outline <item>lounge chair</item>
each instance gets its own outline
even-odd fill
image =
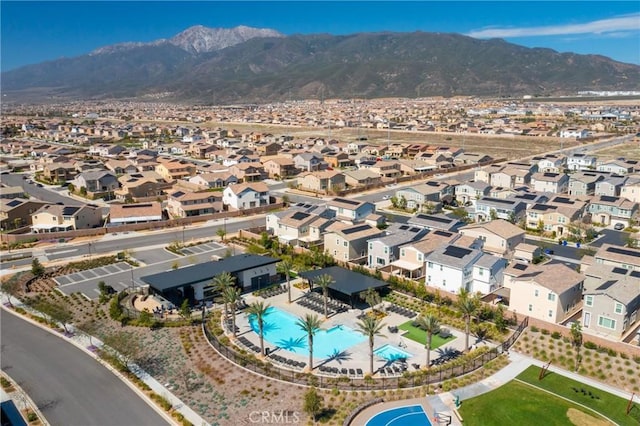
[[[363,377],[364,373],[363,375],[363,370],[359,368],[356,369],[357,376],[362,377]]]
[[[349,375],[348,374],[348,372],[347,368],[342,368],[340,371],[341,374],[345,376]]]
[[[354,369],[349,369],[348,372],[349,370],[349,375],[353,377],[357,376],[356,375],[356,373]]]

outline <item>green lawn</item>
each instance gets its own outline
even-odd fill
[[[638,425],[640,421],[640,407],[636,403],[628,417],[625,413],[627,401],[598,389],[583,384],[548,371],[543,380],[538,380],[540,367],[531,366],[516,378],[522,381],[514,380],[495,390],[477,397],[462,401],[459,411],[464,419],[465,426],[493,426],[514,425],[523,426],[554,425],[574,425],[567,416],[568,409],[573,408],[595,418],[604,419],[592,411],[573,403],[579,403],[600,413],[620,425]],[[530,386],[529,384],[571,400],[571,402]]]
[[[632,409],[628,417],[626,414],[627,400],[608,393],[599,389],[581,383],[552,372],[547,372],[542,380],[538,380],[540,369],[539,367],[531,366],[516,378],[544,389],[593,409],[621,425],[636,425],[640,424],[640,407],[637,403]]]
[[[414,320],[410,320],[397,327],[401,330],[406,331],[402,336],[417,342],[424,346],[426,343],[426,333],[419,328],[412,325],[413,321]],[[438,335],[432,335],[431,350],[438,348],[447,342],[455,339],[455,336],[451,336],[445,339],[442,338]]]
[[[530,426],[550,425],[559,426],[574,426],[566,414],[569,408],[573,408],[593,416],[594,414],[583,408],[564,400],[552,396],[542,391],[532,388],[528,384],[512,381],[495,390],[477,397],[462,401],[459,411],[464,420],[464,426],[503,426],[507,425]]]

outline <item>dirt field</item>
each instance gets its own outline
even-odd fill
[[[602,150],[593,153],[598,157],[598,160],[606,160],[620,158],[624,157],[626,159],[640,160],[640,145],[637,141],[628,143],[612,147]]]

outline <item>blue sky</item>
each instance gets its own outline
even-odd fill
[[[368,31],[398,31],[455,32],[479,38],[503,38],[510,42],[530,47],[546,47],[562,52],[604,55],[623,62],[640,64],[640,1],[547,1],[527,2],[513,1],[371,2],[367,1],[345,2],[336,1],[302,2],[245,1],[227,2],[204,1],[188,2],[172,1],[154,2],[100,1],[42,2],[1,0],[1,46],[0,58],[2,71],[33,63],[85,54],[96,48],[125,41],[150,41],[160,38],[168,38],[193,25],[228,28],[241,25],[275,29],[285,34],[312,33],[347,34]]]

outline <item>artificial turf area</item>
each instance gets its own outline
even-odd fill
[[[575,404],[579,403],[594,410],[621,425],[639,425],[640,409],[636,403],[629,416],[625,415],[627,401],[621,398],[553,373],[548,372],[542,381],[538,381],[539,368],[532,366],[523,372],[518,378],[491,392],[463,401],[459,411],[463,418],[465,425],[498,426],[511,424],[522,426],[555,425],[572,425],[577,424],[569,419],[568,412],[571,408],[590,416],[591,420],[587,424],[609,424],[609,422],[601,423],[604,419],[592,411]],[[573,403],[544,391],[545,390],[573,401]],[[536,389],[528,384],[542,388]]]
[[[398,326],[400,330],[406,331],[402,336],[417,342],[424,346],[426,343],[426,333],[421,329],[417,327],[413,326],[413,319]],[[431,346],[430,349],[435,349],[441,346],[447,342],[456,338],[453,335],[445,339],[436,334],[432,336]]]

